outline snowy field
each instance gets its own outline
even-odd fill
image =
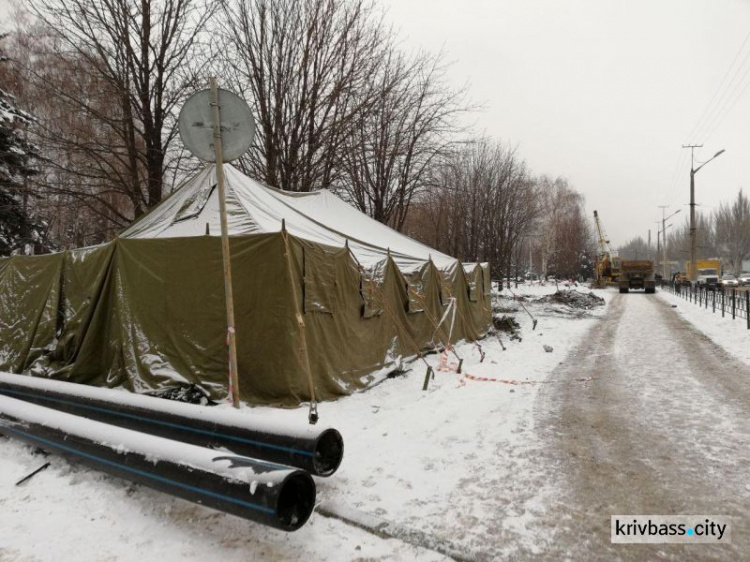
[[[485,359],[480,363],[480,347],[467,342],[455,348],[464,361],[463,371],[470,376],[497,380],[477,380],[452,371],[437,371],[426,392],[422,390],[426,368],[422,361],[411,361],[407,373],[387,379],[376,387],[319,407],[322,424],[339,428],[346,442],[343,466],[330,479],[317,478],[319,506],[305,527],[292,534],[270,529],[89,470],[52,456],[46,458],[26,445],[0,437],[3,453],[0,458],[0,561],[13,561],[200,560],[442,560],[444,552],[459,558],[487,560],[536,550],[545,539],[527,525],[540,516],[556,496],[548,466],[533,462],[541,446],[533,429],[533,402],[548,377],[605,311],[604,305],[587,311],[542,299],[555,291],[555,286],[521,285],[512,291],[524,299],[519,302],[505,292],[495,303],[520,324],[520,341],[500,332],[502,343],[493,335],[480,342]],[[306,424],[307,410],[247,409],[248,414]],[[356,527],[356,522],[383,523],[387,538]],[[15,482],[47,461],[50,467],[19,487]],[[588,287],[559,287],[563,291],[589,292]],[[441,357],[433,354],[426,359],[436,369]],[[521,302],[538,321],[535,330]],[[609,301],[613,291],[595,291]]]
[[[738,317],[733,320],[730,313],[726,313],[723,319],[720,310],[713,312],[710,303],[708,310],[666,291],[657,290],[657,294],[674,308],[679,315],[734,357],[750,366],[750,332],[747,328],[747,322],[745,318]]]

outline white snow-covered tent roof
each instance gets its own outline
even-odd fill
[[[370,267],[383,260],[389,251],[399,268],[405,272],[413,270],[431,259],[439,270],[449,269],[457,265],[457,260],[410,238],[374,220],[325,189],[308,193],[286,192],[265,186],[243,174],[233,166],[225,164],[225,187],[229,234],[234,235],[279,232],[283,219],[288,232],[296,237],[331,246],[342,247],[348,242],[350,250],[363,266]],[[207,228],[210,235],[221,235],[215,168],[212,164],[203,170],[152,211],[121,234],[121,238],[168,238],[204,236]]]

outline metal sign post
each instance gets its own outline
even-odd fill
[[[237,409],[240,405],[236,340],[230,250],[228,235],[224,181],[221,129],[220,107],[216,77],[210,77],[211,103],[213,110],[213,132],[218,194],[220,205],[221,233],[225,291],[227,314],[227,342],[229,354],[229,377],[230,385],[229,389],[233,405]]]

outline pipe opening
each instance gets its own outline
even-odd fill
[[[283,527],[291,531],[296,530],[303,526],[311,514],[314,506],[314,501],[316,493],[314,481],[309,474],[302,472],[296,472],[284,480],[277,504],[277,516]]]
[[[337,470],[343,458],[343,439],[340,433],[334,429],[328,429],[321,435],[316,444],[313,460],[316,475],[323,476],[329,476]]]

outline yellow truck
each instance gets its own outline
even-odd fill
[[[696,286],[716,287],[719,283],[721,276],[721,264],[720,259],[708,259],[696,260],[696,268],[697,272],[695,282]],[[691,273],[691,265],[689,261],[685,263],[687,272],[686,277],[689,281],[692,278]]]
[[[620,293],[628,293],[630,289],[644,289],[646,293],[655,293],[654,263],[650,260],[620,260],[620,267],[618,284]]]

